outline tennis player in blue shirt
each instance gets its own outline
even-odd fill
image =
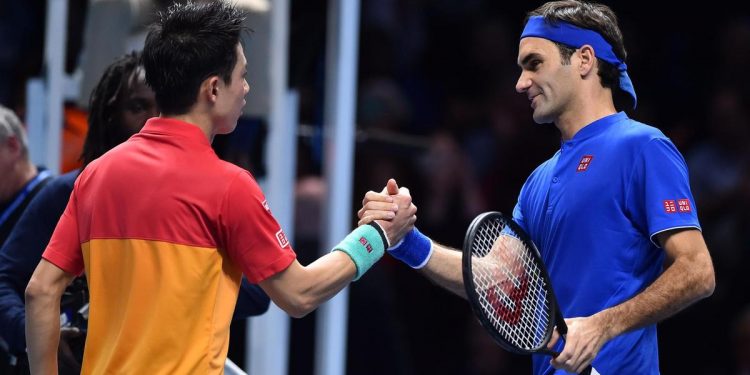
[[[627,72],[623,40],[614,12],[605,5],[570,0],[549,2],[530,12],[519,43],[518,64],[522,70],[515,89],[529,99],[535,123],[555,123],[562,136],[561,149],[532,173],[522,188],[513,214],[514,220],[528,232],[540,251],[569,329],[563,349],[556,333],[551,342],[563,351],[556,358],[540,355],[532,356],[534,374],[580,372],[591,363],[599,374],[659,374],[656,323],[713,293],[715,282],[712,261],[701,233],[684,159],[669,139],[658,129],[633,120],[615,108],[636,106],[636,93]],[[440,285],[463,296],[460,259],[461,253],[433,242],[414,229],[391,254],[423,272]],[[394,181],[389,181],[383,193],[368,192],[359,213],[362,223],[382,218],[390,209],[387,195],[400,193]]]

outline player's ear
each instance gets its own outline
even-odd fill
[[[584,45],[578,49],[576,53],[578,54],[580,60],[578,66],[579,72],[581,76],[585,76],[592,72],[596,61],[596,57],[594,49],[589,45]]]
[[[217,101],[219,90],[219,77],[215,75],[207,78],[202,82],[200,89],[200,95],[207,99],[209,102],[213,103]]]

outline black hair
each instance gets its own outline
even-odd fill
[[[154,90],[157,103],[164,115],[177,115],[187,113],[196,101],[201,82],[212,76],[219,76],[225,83],[230,83],[232,71],[237,61],[236,47],[239,42],[245,16],[243,12],[222,0],[208,3],[196,4],[189,2],[184,4],[176,3],[169,7],[166,12],[160,12],[158,21],[152,25],[146,40],[142,58],[145,69],[147,84]]]
[[[132,131],[127,129],[121,122],[121,114],[120,104],[134,81],[143,67],[140,62],[140,53],[133,52],[119,58],[106,69],[90,96],[89,101],[88,130],[80,159],[84,167],[107,151],[125,141],[132,135]]]

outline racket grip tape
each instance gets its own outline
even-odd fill
[[[347,254],[351,258],[355,265],[357,270],[354,280],[358,280],[365,273],[382,257],[385,251],[388,241],[383,230],[375,222],[369,224],[360,226],[354,230],[342,240],[339,244],[334,247],[332,251],[341,251]]]
[[[388,253],[395,258],[400,260],[415,269],[419,269],[425,266],[429,260],[432,254],[432,241],[420,232],[415,226],[401,241],[394,246],[388,249]]]

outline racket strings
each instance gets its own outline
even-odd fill
[[[474,283],[481,307],[495,328],[507,341],[526,350],[538,349],[545,344],[547,328],[550,323],[550,303],[545,282],[542,273],[531,252],[515,233],[502,220],[489,220],[477,232],[472,245],[472,270]]]

